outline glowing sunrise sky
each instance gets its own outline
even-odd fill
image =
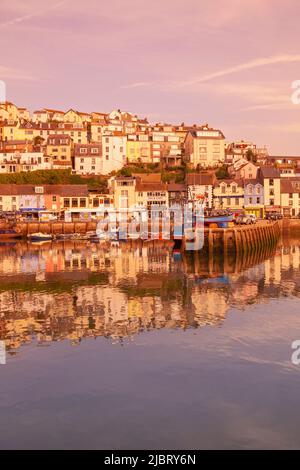
[[[300,154],[300,106],[291,103],[291,83],[300,78],[300,0],[153,0],[149,1],[139,0],[51,0],[0,0],[0,80],[6,81],[7,99],[20,106],[27,106],[31,111],[44,107],[67,110],[71,107],[85,112],[100,111],[108,112],[116,107],[147,117],[151,122],[206,123],[222,129],[229,141],[236,139],[252,139],[260,145],[266,144],[272,153]]]

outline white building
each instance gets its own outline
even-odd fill
[[[74,148],[74,169],[76,174],[87,175],[92,174],[96,175],[103,174],[103,166],[102,145],[95,143],[93,144],[76,144]]]
[[[0,153],[0,173],[12,173],[32,171],[53,169],[52,168],[51,158],[47,156],[42,152],[25,152],[23,153],[17,152],[13,153]]]
[[[102,137],[102,143],[103,165],[103,174],[108,174],[113,171],[117,171],[123,167],[127,163],[126,154],[126,150],[127,138],[123,133],[117,132],[110,133],[106,132]]]

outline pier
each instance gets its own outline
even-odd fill
[[[218,228],[214,227],[204,228],[204,243],[203,250],[211,254],[217,252],[232,253],[247,252],[262,247],[272,246],[277,243],[281,235],[282,231],[288,229],[285,221],[276,221],[272,222],[262,221],[256,224],[244,226],[234,226],[227,228]],[[55,222],[20,222],[14,225],[14,229],[19,233],[26,237],[30,234],[39,232],[53,235],[54,238],[59,235],[74,235],[72,234],[84,235],[88,232],[95,232],[97,225],[97,221],[81,222],[78,221],[74,222],[54,221]],[[162,241],[174,241],[175,248],[186,252],[187,245],[187,241],[184,236],[182,238],[174,237],[174,230],[171,226],[170,236],[170,240],[162,234],[161,226],[156,238]],[[300,222],[297,221],[299,229],[300,229]],[[153,240],[154,244],[157,241]],[[6,228],[1,226],[0,228]]]
[[[264,221],[253,225],[245,226],[236,226],[228,228],[204,228],[204,250],[211,254],[215,252],[232,253],[249,252],[261,248],[272,247],[277,243],[281,235],[281,226],[279,221],[271,222]]]

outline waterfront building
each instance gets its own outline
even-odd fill
[[[244,204],[245,212],[247,213],[256,215],[259,219],[264,217],[264,188],[262,184],[256,179],[244,179]]]
[[[281,206],[282,212],[284,216],[298,216],[300,213],[300,177],[296,178],[282,178],[280,182],[281,198]]]
[[[243,180],[232,180],[228,179],[226,180],[219,180],[215,182],[213,190],[213,204],[216,209],[222,209],[239,210],[243,209],[244,205],[244,187]]]
[[[136,196],[135,192],[136,184],[136,178],[132,176],[130,177],[121,176],[117,177],[113,177],[108,180],[108,186],[110,190],[110,193],[114,195],[114,201],[116,210],[124,209],[128,209],[134,206],[136,202]]]
[[[209,208],[213,208],[213,188],[216,181],[216,177],[214,172],[209,173],[188,173],[186,181],[187,187],[188,199],[193,201],[198,200],[204,203],[205,207]]]
[[[261,166],[258,172],[258,178],[264,188],[264,196],[265,212],[281,212],[281,184],[280,173],[277,169],[270,166]]]
[[[154,209],[163,208],[168,207],[168,185],[159,181],[152,181],[149,179],[141,178],[137,177],[136,188],[135,186],[136,198],[136,205],[147,209],[149,213]]]
[[[171,207],[178,204],[182,205],[186,203],[188,199],[188,194],[187,185],[184,183],[170,183],[167,185],[168,191],[168,203],[169,207]]]

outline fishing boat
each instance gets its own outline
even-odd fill
[[[22,236],[22,234],[12,229],[4,229],[0,230],[0,240],[4,239],[21,238]]]
[[[36,233],[28,234],[28,238],[29,240],[34,242],[49,241],[53,238],[51,234],[47,234],[39,232]]]
[[[234,216],[231,214],[225,214],[223,215],[213,215],[205,216],[204,219],[204,224],[205,226],[209,226],[211,224],[218,224],[216,225],[220,228],[227,228],[229,223],[232,222],[233,222]]]

